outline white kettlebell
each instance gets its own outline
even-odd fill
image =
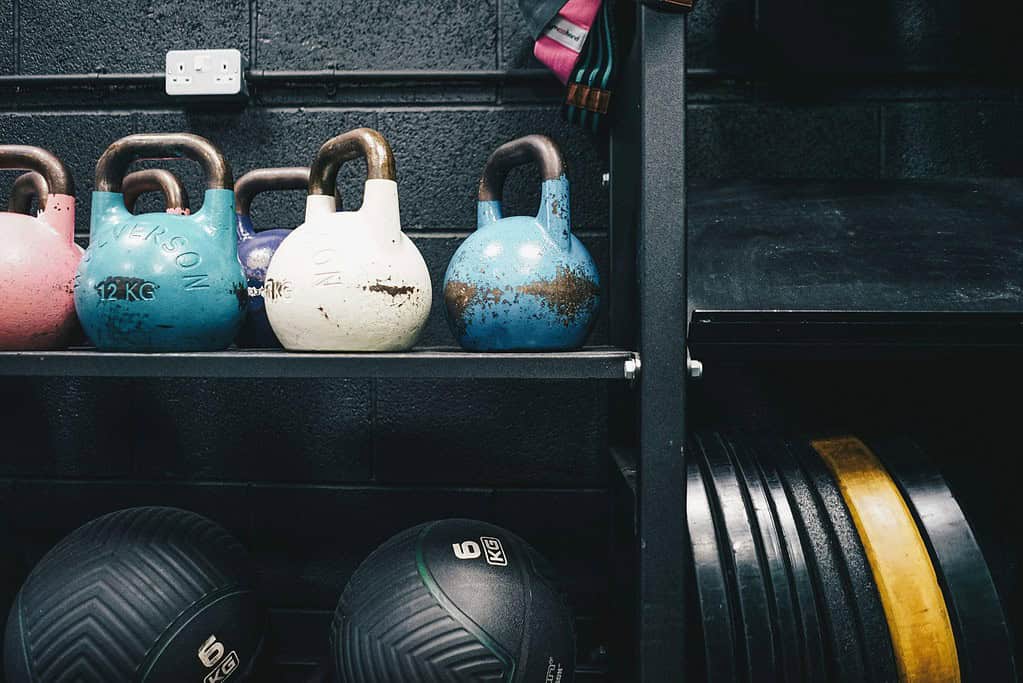
[[[321,147],[311,166],[305,222],[284,239],[273,256],[266,272],[264,295],[266,310],[273,331],[286,349],[316,351],[401,351],[413,347],[429,315],[432,301],[432,287],[426,263],[414,243],[401,231],[395,167],[392,150],[380,133],[365,127],[332,138]],[[340,164],[361,156],[366,159],[368,173],[362,207],[355,212],[336,212],[335,187]]]

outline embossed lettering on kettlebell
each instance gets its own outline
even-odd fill
[[[267,279],[262,290],[264,298],[275,301],[280,300],[290,300],[292,293],[292,286],[289,280],[283,280]]]
[[[101,301],[109,301],[118,300],[130,302],[137,301],[153,301],[156,297],[157,284],[139,278],[110,276],[95,286]]]

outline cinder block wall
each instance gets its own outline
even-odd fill
[[[535,543],[561,570],[580,618],[581,657],[599,663],[599,645],[615,646],[616,627],[608,615],[606,387],[598,383],[213,380],[0,379],[0,512],[13,529],[13,551],[26,569],[62,534],[98,513],[135,504],[174,504],[211,515],[237,533],[257,557],[280,651],[297,663],[324,653],[329,612],[353,568],[374,545],[404,526],[443,516],[478,516],[509,527]],[[693,178],[882,178],[1023,174],[1023,94],[1008,78],[1021,61],[1012,8],[947,0],[841,0],[820,4],[794,0],[702,0],[692,17],[690,41],[689,166]],[[464,81],[442,85],[257,87],[245,108],[187,111],[156,87],[35,87],[0,90],[0,141],[48,146],[69,164],[78,183],[80,239],[87,236],[94,163],[108,143],[131,132],[185,130],[205,135],[222,147],[238,175],[255,167],[307,164],[321,141],[357,125],[376,127],[390,140],[397,158],[404,224],[430,263],[437,294],[447,260],[474,222],[475,181],[490,150],[525,132],[545,132],[560,141],[570,164],[575,226],[607,276],[607,198],[599,179],[608,166],[606,144],[561,123],[558,89],[542,79],[514,86]],[[537,67],[514,0],[336,0],[316,3],[279,0],[167,3],[140,1],[0,0],[0,75],[160,71],[168,48],[239,47],[255,70],[428,69],[483,71]],[[257,225],[295,226],[301,219],[301,192],[259,198],[253,210]],[[535,212],[537,180],[525,169],[510,178],[510,209]],[[341,175],[345,204],[358,205],[363,168],[355,163]],[[438,299],[423,344],[451,344]],[[198,203],[202,182],[193,166],[173,163]],[[607,341],[603,320],[591,343]]]

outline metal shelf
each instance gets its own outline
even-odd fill
[[[737,182],[711,185],[693,184],[690,203],[690,347],[695,358],[746,358],[763,353],[802,353],[828,349],[861,354],[952,351],[965,349],[1023,347],[1023,234],[1018,217],[1023,213],[1023,179],[978,179],[966,180],[819,182]]]
[[[608,347],[588,347],[580,351],[548,353],[474,353],[446,347],[417,349],[401,353],[300,353],[260,350],[233,350],[218,352],[140,354],[134,353],[105,353],[90,349],[44,352],[0,352],[0,376],[171,377],[268,378],[465,378],[566,380],[573,379],[628,380],[636,378],[639,366],[638,354],[630,351]]]

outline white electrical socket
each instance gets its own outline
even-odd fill
[[[166,56],[165,90],[168,95],[177,96],[236,96],[248,94],[245,79],[245,61],[240,51],[235,49],[221,50],[177,50],[169,51]]]

